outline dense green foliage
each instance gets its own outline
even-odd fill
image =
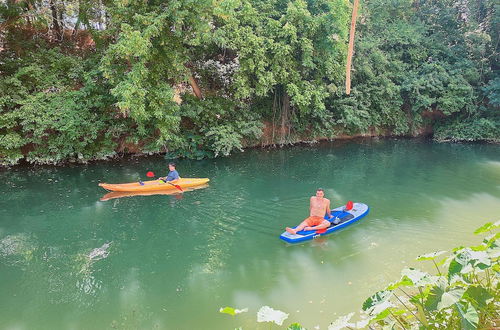
[[[500,134],[498,100],[494,98],[498,93],[498,63],[499,6],[492,1],[418,1],[370,1],[365,4],[364,22],[360,26],[354,64],[353,97],[336,99],[333,104],[339,107],[338,120],[353,131],[362,131],[371,126],[388,128],[397,134],[415,134],[426,125],[439,124],[437,139],[468,140],[498,140]],[[466,130],[461,124],[465,119],[468,124]]]
[[[303,139],[312,140],[317,136],[333,137],[340,133],[354,134],[377,131],[381,134],[414,135],[433,130],[438,141],[500,141],[500,77],[498,67],[498,50],[500,26],[500,6],[492,0],[471,1],[381,0],[362,2],[356,37],[351,96],[344,95],[344,71],[351,6],[344,0],[250,0],[98,1],[24,0],[3,2],[0,6],[0,164],[16,164],[21,158],[36,163],[56,163],[66,160],[84,161],[111,156],[118,152],[168,152],[168,157],[202,158],[228,154],[252,143],[262,135],[264,124],[272,129],[264,132],[267,142],[283,144]],[[199,98],[190,97],[192,88]]]
[[[197,47],[209,41],[209,20],[210,1],[170,1],[164,4],[159,1],[153,2],[122,2],[110,7],[112,22],[118,26],[111,28],[117,37],[116,42],[112,43],[107,50],[102,62],[103,73],[113,86],[111,93],[118,98],[117,106],[124,115],[133,119],[138,125],[137,129],[141,137],[146,138],[158,130],[157,141],[159,146],[167,141],[175,139],[175,135],[179,130],[180,118],[177,105],[173,100],[174,93],[173,85],[186,80],[189,74],[186,66]]]
[[[105,84],[94,69],[96,61],[92,56],[84,60],[77,56],[67,56],[62,54],[58,48],[52,48],[31,52],[19,59],[7,59],[3,64],[3,73],[8,76],[0,81],[0,104],[3,110],[0,114],[0,162],[10,164],[16,163],[24,155],[28,161],[39,163],[55,163],[70,159],[91,159],[113,154],[114,150],[113,138],[115,133],[119,133],[118,122],[112,121],[111,112],[107,111],[113,100],[106,91]],[[80,84],[81,88],[74,88]],[[118,128],[118,132],[113,129]]]
[[[221,155],[228,156],[234,149],[242,150],[242,143],[244,138],[251,139],[257,139],[261,134],[261,125],[256,115],[248,111],[248,107],[237,107],[233,101],[219,97],[208,97],[203,100],[200,100],[188,95],[180,107],[180,111],[184,122],[179,137],[175,142],[173,151],[167,154],[167,158],[173,158],[186,157],[195,159],[199,159]]]
[[[349,9],[346,2],[342,0],[313,1],[293,0],[295,1],[269,0],[259,1],[254,0],[241,3],[236,1],[228,2],[224,12],[223,24],[215,33],[217,42],[225,47],[236,51],[240,65],[234,77],[234,96],[239,99],[267,99],[274,102],[263,113],[264,117],[280,118],[282,128],[290,132],[290,126],[296,129],[306,127],[314,122],[323,121],[324,126],[331,126],[330,114],[325,105],[325,100],[329,95],[329,90],[337,90],[343,81]],[[281,142],[286,142],[285,132],[282,133]]]

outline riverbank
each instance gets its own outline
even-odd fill
[[[320,135],[313,135],[309,132],[300,133],[286,134],[285,130],[277,127],[268,122],[264,122],[261,137],[256,141],[251,141],[245,142],[244,147],[264,147],[262,148],[299,144],[303,143],[306,144],[315,143],[323,141],[349,140],[363,138],[432,138],[434,132],[431,125],[428,125],[418,130],[413,135],[396,135],[392,130],[374,127],[370,127],[363,133],[348,134],[343,128],[339,127],[332,130],[332,136]]]
[[[383,139],[403,138],[410,139],[415,138],[419,139],[426,138],[430,138],[430,135],[425,134],[414,136],[396,136],[389,133],[385,134],[377,134],[374,129],[366,133],[355,134],[353,135],[343,134],[332,137],[323,136],[307,137],[304,135],[295,135],[280,139],[274,137],[271,129],[264,124],[261,138],[257,140],[242,140],[242,150],[284,148],[292,148],[298,145],[309,145],[324,142],[345,141],[361,139],[385,138]],[[130,158],[142,158],[150,156],[166,156],[169,152],[143,152],[139,144],[126,143],[124,142],[118,145],[115,151],[100,158],[88,159],[84,159],[74,158],[60,161],[49,164],[44,163],[28,162],[25,158],[21,158],[16,165],[10,165],[0,164],[0,168],[8,168],[14,166],[41,166],[45,165],[62,166],[69,164],[84,164],[96,162],[115,161]],[[240,151],[233,151],[232,154],[236,154]]]
[[[436,141],[433,137],[432,129],[427,128],[412,136],[406,135],[395,135],[388,130],[380,130],[375,128],[369,129],[367,133],[352,134],[340,134],[333,137],[321,136],[310,137],[295,135],[287,140],[273,139],[271,130],[264,127],[262,136],[258,141],[242,141],[242,151],[249,150],[284,148],[293,148],[297,146],[310,145],[332,142],[346,143],[355,140],[390,139],[426,140],[443,143],[500,144],[500,140],[472,141],[456,141],[452,140]],[[19,166],[23,167],[28,166],[64,166],[70,164],[86,164],[98,162],[115,162],[127,159],[132,159],[143,158],[153,156],[164,157],[168,159],[175,159],[167,157],[168,152],[144,152],[140,150],[139,146],[131,144],[125,146],[121,146],[114,152],[101,158],[96,158],[88,160],[75,158],[57,162],[50,164],[43,164],[29,162],[24,159],[19,160],[18,164],[14,165],[10,165],[0,164],[0,168],[8,169],[9,168]],[[240,151],[235,151],[231,154],[236,154]],[[223,158],[232,156],[221,156]]]

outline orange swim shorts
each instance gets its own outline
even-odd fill
[[[322,217],[315,216],[311,216],[305,219],[305,220],[308,226],[313,227],[321,224],[324,220]]]

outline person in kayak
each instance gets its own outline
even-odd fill
[[[177,171],[176,172],[176,167],[175,163],[172,162],[168,164],[169,170],[168,176],[159,178],[161,180],[167,182],[174,182],[180,178],[180,177]]]
[[[318,188],[315,196],[310,197],[310,216],[307,218],[294,229],[286,226],[286,231],[292,234],[296,234],[298,232],[302,230],[309,231],[318,230],[326,228],[330,226],[330,221],[323,218],[326,213],[331,219],[330,203],[329,199],[324,198],[324,192],[322,188]]]

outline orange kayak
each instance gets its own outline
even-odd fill
[[[203,185],[209,182],[209,178],[179,178],[176,182],[172,184],[166,183],[160,180],[144,181],[142,185],[138,182],[127,183],[121,184],[115,184],[99,183],[99,186],[109,191],[134,192],[161,191],[159,190],[177,189],[173,184],[180,186],[182,188],[196,187],[197,186]]]

